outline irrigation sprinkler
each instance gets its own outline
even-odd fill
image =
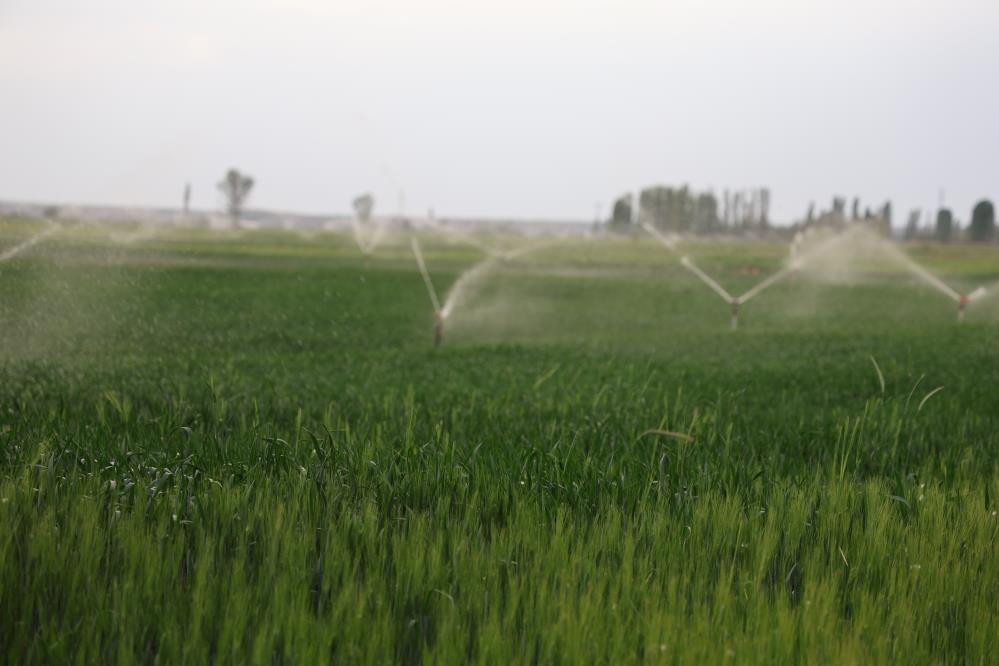
[[[435,289],[426,266],[420,246],[415,236],[411,236],[411,246],[420,272],[428,292],[431,303],[434,309],[435,323],[434,346],[438,347],[442,344],[444,335],[444,322],[446,315],[442,308]]]
[[[734,297],[687,256],[680,256],[680,265],[692,273],[730,305],[731,311],[731,329],[735,331],[738,327],[739,308],[740,304],[738,299]],[[641,222],[641,226],[645,230],[671,253],[676,253],[676,240],[663,234],[657,229],[646,222]]]
[[[691,272],[729,304],[731,309],[731,329],[737,331],[740,301],[732,295],[698,266],[687,256],[680,256],[680,263],[684,268]],[[676,240],[663,234],[650,224],[642,221],[641,226],[654,238],[669,251],[676,253]]]
[[[962,295],[945,283],[939,278],[920,265],[903,253],[899,252],[896,255],[909,270],[931,286],[937,289],[942,293],[952,299],[960,303],[962,299]]]
[[[987,291],[984,286],[979,286],[978,288],[967,294],[961,294],[958,303],[958,312],[957,319],[959,323],[964,321],[966,307],[971,303],[981,298],[986,295]]]
[[[747,302],[771,286],[785,278],[791,273],[800,267],[800,262],[795,261],[765,279],[740,296],[737,300],[741,303]]]
[[[763,280],[735,299],[732,308],[732,329],[737,330],[739,307],[752,299],[770,287],[778,283],[802,268],[806,261],[814,258],[830,250],[835,244],[841,240],[841,236],[835,236],[827,240],[823,244],[809,252],[802,253],[799,248],[800,243],[792,243],[791,260],[787,265]]]
[[[680,256],[680,265],[696,276],[724,300],[731,307],[731,330],[737,330],[740,304],[740,300],[732,295],[714,279],[705,272],[692,260],[687,256]],[[658,229],[643,221],[640,226],[646,231],[670,252],[676,253],[676,240],[663,234]]]
[[[889,249],[891,254],[913,273],[929,285],[933,287],[957,303],[957,319],[958,323],[964,322],[967,306],[982,297],[988,292],[985,287],[981,286],[969,293],[960,293],[948,285],[941,279],[919,264],[903,252],[892,246],[886,245]]]
[[[439,346],[443,343],[446,321],[474,283],[485,275],[502,261],[510,261],[556,243],[557,241],[540,242],[503,253],[482,246],[487,252],[487,256],[462,273],[446,293],[444,303],[441,304],[429,274],[420,245],[415,236],[410,236],[411,246],[433,307],[435,316],[434,339],[435,346]]]
[[[706,273],[687,256],[683,256],[680,260],[681,265],[693,273],[698,277],[724,300],[730,303],[738,300],[734,297],[717,282]]]
[[[729,304],[731,309],[731,330],[737,330],[740,304],[740,300],[732,295],[698,266],[688,256],[681,256],[680,261],[681,265],[698,277],[703,282]]]
[[[444,335],[444,314],[439,310],[435,312],[435,323],[434,346],[438,347],[442,344]]]
[[[841,238],[838,236],[828,240],[818,248],[807,253],[800,253],[798,246],[800,241],[792,244],[792,260],[784,267],[775,273],[769,276],[740,296],[736,297],[731,294],[687,256],[680,256],[680,264],[695,275],[725,301],[730,306],[731,314],[731,327],[733,331],[738,329],[739,314],[741,306],[768,288],[784,279],[794,272],[800,269],[807,259],[813,258],[829,250]],[[676,239],[669,238],[647,223],[642,221],[641,225],[645,230],[670,251],[676,253]]]
[[[490,254],[463,272],[447,291],[443,305],[438,310],[438,337],[442,340],[444,325],[446,321],[467,296],[475,284],[486,276],[502,262],[510,261],[554,244],[558,241],[552,241],[538,243],[500,254]]]

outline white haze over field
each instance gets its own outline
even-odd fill
[[[935,209],[940,189],[962,223],[979,197],[999,198],[999,4],[992,0],[822,0],[698,0],[643,2],[586,0],[465,2],[438,0],[172,0],[1,0],[0,5],[0,199],[179,207],[185,181],[192,182],[194,208],[217,207],[215,184],[230,165],[245,170],[258,180],[250,206],[316,212],[346,212],[354,195],[371,190],[378,202],[375,214],[436,210],[439,215],[592,219],[599,201],[605,216],[616,194],[654,183],[737,189],[766,185],[773,189],[773,217],[780,223],[802,215],[811,199],[824,207],[835,193],[873,206],[891,198],[898,226],[911,208]]]

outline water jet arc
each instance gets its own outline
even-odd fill
[[[826,251],[841,238],[837,236],[828,240],[821,246],[813,251],[801,256],[795,256],[789,264],[751,288],[740,296],[736,297],[731,294],[687,256],[680,256],[680,264],[695,275],[725,301],[731,307],[731,330],[737,330],[740,307],[747,302],[771,286],[779,282],[801,267],[807,258],[812,258]],[[666,236],[645,221],[640,225],[661,244],[672,253],[676,252],[676,240]],[[796,248],[792,245],[792,251],[796,255]]]
[[[443,341],[445,316],[442,310],[440,302],[425,262],[420,245],[415,236],[410,236],[411,247],[434,310],[435,322],[435,334],[434,338],[435,346],[439,346]]]
[[[6,262],[54,233],[58,229],[58,225],[51,223],[48,227],[18,244],[0,253],[0,263]]]
[[[987,292],[985,286],[980,286],[971,292],[966,294],[958,292],[928,270],[900,250],[892,246],[888,246],[890,254],[900,262],[915,275],[957,303],[957,319],[959,323],[964,321],[966,309],[969,304],[985,296]]]
[[[460,239],[482,251],[491,257],[501,257],[503,253],[488,245],[482,242],[471,234],[461,230],[448,227],[432,218],[428,218],[428,222],[430,227],[452,237]]]

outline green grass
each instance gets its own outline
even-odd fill
[[[431,348],[433,313],[404,238],[392,238],[367,262],[343,235],[175,231],[114,246],[101,229],[77,225],[0,267],[0,654],[7,663],[357,663],[612,663],[633,662],[990,663],[999,648],[999,301],[983,300],[956,326],[954,304],[890,267],[856,271],[846,282],[795,277],[746,304],[739,332],[728,331],[728,308],[652,242],[631,239],[566,243],[501,267],[479,283],[449,323],[445,347]],[[763,243],[692,244],[686,250],[736,292],[780,266],[784,248]],[[999,249],[921,246],[905,249],[959,286],[999,280]],[[472,248],[424,237],[429,268],[441,292],[481,256]],[[32,226],[13,221],[0,226],[0,250],[32,234]]]

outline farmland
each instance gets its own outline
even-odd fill
[[[794,276],[745,305],[738,332],[729,330],[729,309],[649,238],[569,240],[502,264],[476,283],[455,311],[440,349],[432,346],[433,313],[405,237],[391,237],[366,259],[347,235],[327,233],[108,230],[70,224],[0,266],[0,653],[8,663],[110,663],[533,662],[986,663],[999,651],[999,303],[994,293],[973,305],[959,326],[951,303],[891,262],[868,258],[841,274]],[[731,290],[745,290],[780,267],[788,249],[777,242],[689,242],[685,250]],[[999,281],[999,248],[926,244],[903,250],[964,291]],[[475,247],[425,233],[421,238],[432,278],[442,292],[483,255]],[[2,248],[38,232],[38,223],[13,220],[0,224]],[[498,236],[488,242],[515,247],[522,239]]]

